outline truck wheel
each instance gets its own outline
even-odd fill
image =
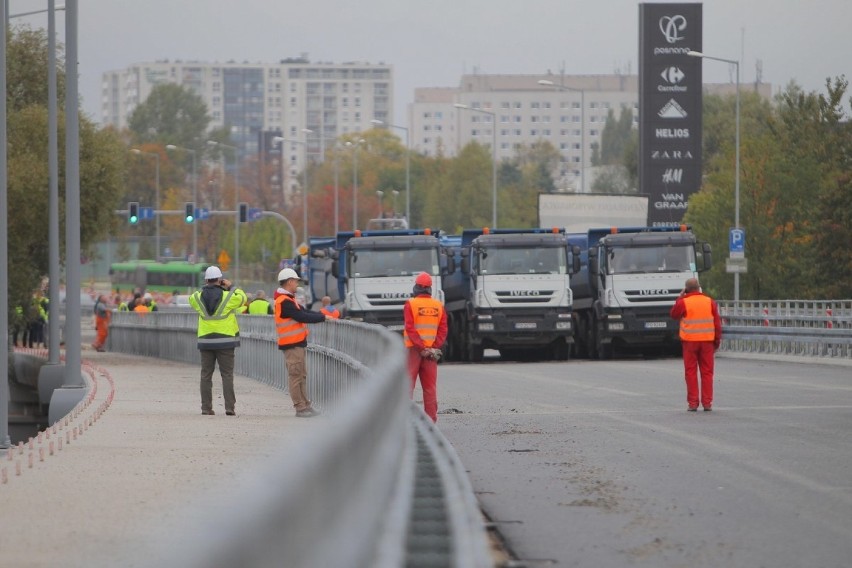
[[[611,343],[604,343],[600,341],[600,338],[598,338],[596,349],[599,360],[608,360],[612,359],[613,353],[613,347]]]
[[[469,361],[473,363],[478,363],[482,362],[483,357],[484,349],[481,344],[477,345],[475,344],[470,344],[469,349]]]
[[[587,357],[590,359],[598,359],[598,339],[595,326],[591,321],[587,329],[586,338],[586,345]]]
[[[563,340],[561,341],[557,341],[552,348],[553,359],[557,361],[567,361],[570,357],[571,346]]]

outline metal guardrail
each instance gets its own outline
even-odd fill
[[[347,321],[311,326],[308,349],[309,397],[330,416],[300,442],[298,452],[285,448],[253,472],[247,491],[218,499],[223,516],[196,523],[200,513],[187,512],[194,522],[192,534],[203,535],[205,546],[186,535],[175,535],[174,541],[162,544],[174,566],[203,567],[216,565],[267,566],[389,567],[406,566],[491,567],[485,528],[467,476],[452,448],[419,407],[409,401],[404,352],[399,335],[379,326]],[[196,345],[197,314],[160,312],[147,314],[117,313],[111,323],[108,350],[201,364]],[[260,316],[239,316],[241,347],[237,350],[236,371],[286,391],[286,370],[281,352],[276,348],[273,318]]]
[[[824,301],[798,300],[780,300],[774,301],[718,302],[723,325],[722,351],[799,356],[852,360],[852,300]]]

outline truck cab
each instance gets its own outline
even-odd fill
[[[342,244],[336,266],[338,281],[343,288],[343,296],[346,316],[351,319],[384,325],[390,329],[401,331],[403,327],[403,306],[411,295],[415,276],[421,272],[428,272],[433,278],[433,296],[443,302],[444,298],[441,286],[441,250],[438,233],[427,230],[419,230],[357,232],[338,236],[338,244]]]
[[[694,277],[711,266],[710,244],[698,242],[689,227],[681,226],[676,228],[644,228],[595,229],[588,231],[588,262],[585,287],[581,287],[575,306],[578,341],[590,357],[609,359],[615,347],[657,347],[672,351],[679,347],[678,324],[670,318],[669,312],[688,278]]]
[[[569,277],[579,266],[579,260],[568,247],[564,231],[543,229],[493,231],[467,230],[462,235],[460,266],[464,280],[458,291],[447,297],[447,310],[451,318],[451,359],[481,360],[485,348],[499,349],[503,355],[537,354],[559,359],[567,358],[570,345],[573,341],[571,311],[573,301]]]

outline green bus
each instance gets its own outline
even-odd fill
[[[142,291],[172,292],[176,290],[183,294],[188,294],[204,285],[204,273],[210,263],[192,263],[185,261],[175,261],[159,262],[152,260],[137,260],[110,264],[110,276],[112,288],[122,290],[134,290],[138,288]]]

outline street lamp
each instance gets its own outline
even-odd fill
[[[406,157],[406,213],[406,222],[410,224],[411,220],[410,213],[410,153],[409,128],[393,124],[388,124],[383,121],[374,119],[370,122],[377,125],[383,125],[405,131]]]
[[[136,148],[132,148],[131,152],[137,155],[142,155],[153,156],[155,159],[156,168],[155,181],[155,201],[154,205],[155,223],[155,243],[156,249],[155,260],[160,260],[160,228],[159,205],[160,179],[160,155],[155,152],[146,152]]]
[[[488,111],[483,109],[475,108],[457,102],[454,107],[465,110],[482,113],[491,116],[492,124],[492,228],[497,228],[497,157],[496,134],[496,112]]]
[[[735,133],[735,228],[740,229],[740,66],[738,60],[725,59],[706,55],[704,53],[695,51],[690,51],[686,54],[689,56],[718,61],[730,64],[736,66],[736,95],[735,118],[736,127]],[[740,272],[734,272],[734,301],[738,302],[740,298]]]
[[[378,217],[383,219],[384,215],[383,206],[383,201],[384,191],[380,190],[377,190],[376,193],[378,199],[379,209],[379,213]]]
[[[307,141],[303,141],[278,137],[273,137],[273,144],[281,144],[282,161],[284,151],[283,142],[301,145],[304,149],[303,180],[303,219],[303,242],[307,245],[308,239],[308,220],[307,211],[308,203],[307,199],[308,181],[308,148]],[[314,131],[307,129],[301,129],[306,134],[311,133]]]
[[[361,144],[367,142],[363,139],[359,139],[355,142],[349,141],[346,142],[346,146],[350,146],[354,147],[353,152],[353,223],[352,228],[354,232],[357,228],[357,219],[358,213],[357,209],[358,185],[358,150]]]
[[[239,282],[240,270],[240,248],[239,244],[240,238],[239,194],[240,190],[239,183],[239,148],[217,141],[208,140],[207,143],[209,146],[226,148],[233,151],[234,161],[235,197],[235,204],[235,263],[234,280]]]
[[[586,129],[585,112],[585,89],[567,87],[563,85],[558,85],[549,80],[539,80],[537,84],[544,86],[548,86],[561,91],[568,91],[579,92],[581,96],[581,156],[580,179],[580,193],[586,192],[585,185],[585,169],[586,165],[585,156],[586,149],[585,136]]]
[[[193,201],[194,207],[198,208],[198,197],[197,193],[198,187],[198,181],[196,173],[196,150],[178,146],[171,144],[166,145],[166,150],[189,152],[192,157],[192,168],[193,190]],[[198,257],[197,236],[198,238],[198,222],[196,218],[193,223],[193,262],[199,262]]]

